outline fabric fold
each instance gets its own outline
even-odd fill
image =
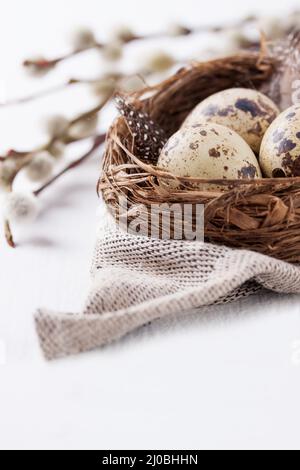
[[[258,292],[262,288],[284,293],[300,293],[300,268],[254,252],[239,250],[193,241],[161,240],[127,234],[119,228],[107,212],[101,214],[96,246],[92,266],[92,284],[83,313],[61,314],[40,308],[35,317],[36,328],[43,353],[48,360],[101,347],[156,319],[197,309],[211,305],[231,302]]]

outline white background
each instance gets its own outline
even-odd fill
[[[80,311],[89,285],[89,265],[94,243],[98,202],[95,191],[100,159],[99,153],[90,162],[66,176],[41,197],[41,212],[36,222],[25,229],[14,227],[19,247],[14,251],[7,249],[1,237],[0,242],[0,448],[9,449],[194,449],[300,448],[300,332],[299,297],[267,294],[228,306],[154,324],[105,349],[48,364],[42,358],[33,326],[33,312],[40,306],[63,311]],[[128,23],[140,32],[162,30],[172,19],[194,25],[224,22],[255,11],[271,14],[284,11],[299,2],[283,2],[239,1],[196,1],[171,2],[135,0],[107,2],[93,0],[77,1],[45,0],[1,1],[0,30],[0,70],[1,98],[11,98],[42,89],[71,76],[86,76],[101,73],[101,63],[94,54],[71,61],[48,78],[38,81],[24,77],[19,66],[23,58],[40,53],[51,55],[68,51],[67,34],[77,25],[89,25],[97,31],[99,38],[105,40],[113,24]],[[93,98],[82,88],[43,100],[35,105],[0,109],[0,152],[12,147],[31,148],[45,138],[39,128],[40,115],[63,111],[68,117],[93,104]],[[177,51],[184,56],[188,47],[184,43]],[[81,150],[74,148],[68,158],[74,158]],[[199,43],[190,45],[195,53]],[[140,50],[129,52],[136,58]]]

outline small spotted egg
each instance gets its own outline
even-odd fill
[[[211,122],[226,126],[238,133],[250,146],[254,152],[259,153],[261,142],[264,135],[269,126],[279,114],[279,110],[275,104],[265,95],[253,89],[239,88],[232,88],[212,95],[199,104],[189,115],[183,125],[184,127],[203,122]]]
[[[283,177],[300,176],[300,105],[299,104],[289,108],[278,116],[278,117],[271,125],[266,133],[262,142],[259,161],[263,172],[266,177]]]
[[[209,124],[207,123],[181,129],[170,138],[164,147],[158,161],[158,167],[180,177],[189,177],[205,179],[251,179],[261,177],[261,171],[256,156],[247,143],[234,131],[226,127],[215,124]],[[220,189],[223,187],[211,185],[207,186],[192,184],[192,186],[202,189]],[[173,181],[168,185],[178,187],[179,183]]]

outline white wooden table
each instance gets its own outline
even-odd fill
[[[99,158],[95,157],[90,162],[66,176],[42,196],[42,211],[34,225],[24,229],[16,229],[16,238],[21,244],[15,252],[6,248],[1,238],[0,258],[0,448],[37,449],[141,449],[300,448],[299,424],[300,420],[300,300],[298,296],[261,295],[237,303],[155,323],[104,349],[51,363],[45,362],[40,352],[33,324],[33,312],[41,306],[56,310],[78,312],[83,304],[89,283],[89,267],[95,236],[98,201],[94,190],[98,172]],[[72,21],[90,20],[95,23],[96,1],[85,1],[88,10],[74,6]],[[22,134],[22,144],[27,141],[22,125],[19,121],[16,129],[7,128],[7,146],[15,134]],[[12,20],[13,7],[21,2],[11,2],[6,5],[7,18],[0,18],[2,26]],[[27,1],[27,11],[33,15],[36,2]],[[3,127],[10,115],[1,111],[0,123]],[[25,34],[23,24],[18,17],[16,26]],[[64,26],[59,15],[56,23],[59,31]],[[49,15],[51,1],[42,3]],[[33,51],[34,40],[24,45]],[[17,54],[14,37],[11,54]],[[6,54],[7,63],[12,67],[12,57]],[[65,19],[65,7],[58,2]],[[38,6],[38,18],[43,14]],[[150,11],[150,18],[154,21],[154,13]]]

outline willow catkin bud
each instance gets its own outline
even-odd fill
[[[134,33],[131,28],[125,25],[121,25],[117,27],[112,29],[111,33],[111,37],[113,41],[118,41],[122,43],[126,43],[131,41],[135,39],[136,35]]]
[[[37,198],[31,193],[16,192],[12,192],[4,197],[3,206],[4,217],[13,222],[24,223],[28,223],[34,220],[37,215],[38,211]]]
[[[91,90],[93,94],[99,97],[106,98],[113,94],[116,88],[117,83],[118,79],[117,80],[116,76],[111,75],[107,75],[91,84]]]
[[[273,40],[280,39],[284,34],[284,25],[283,21],[279,18],[271,16],[266,16],[268,17],[262,17],[259,21],[258,25],[260,30],[264,33],[268,41],[269,40]]]
[[[230,55],[250,46],[251,43],[242,29],[238,28],[233,28],[226,31],[220,34],[221,41],[220,50],[221,55]]]
[[[50,155],[56,159],[59,159],[63,157],[64,155],[65,150],[66,146],[63,142],[59,140],[54,140],[56,141],[52,142],[48,149]]]
[[[115,40],[106,44],[102,49],[102,54],[104,59],[109,62],[115,62],[122,58],[123,53],[123,49],[121,41]]]
[[[49,137],[54,138],[58,138],[63,136],[66,132],[68,128],[69,124],[69,120],[63,116],[61,115],[55,115],[45,119],[43,123],[43,126]]]
[[[36,182],[42,181],[47,178],[52,174],[54,168],[54,164],[53,157],[47,152],[42,152],[35,155],[34,156],[29,164],[25,167],[26,175],[31,181]]]
[[[70,137],[77,140],[78,139],[82,139],[87,137],[92,136],[97,128],[98,122],[98,114],[94,114],[94,115],[76,122],[70,126],[68,133],[69,137]]]
[[[173,23],[169,25],[167,29],[167,34],[172,37],[176,37],[185,36],[191,34],[191,29],[188,28],[180,24],[176,23]]]
[[[0,189],[5,190],[7,190],[11,185],[16,174],[18,170],[15,161],[10,159],[6,159],[5,161],[1,162],[0,163]]]
[[[144,69],[150,72],[157,73],[159,73],[164,72],[168,70],[174,65],[175,61],[174,59],[171,55],[166,52],[162,51],[155,51],[151,53],[150,53],[144,61]]]
[[[146,86],[144,80],[143,82],[142,78],[136,75],[125,77],[119,81],[119,89],[123,92],[127,93],[131,93],[142,90]]]
[[[93,47],[96,43],[95,35],[94,35],[93,31],[88,28],[81,28],[72,32],[70,37],[72,46],[76,50],[81,50],[86,49],[90,47]]]

